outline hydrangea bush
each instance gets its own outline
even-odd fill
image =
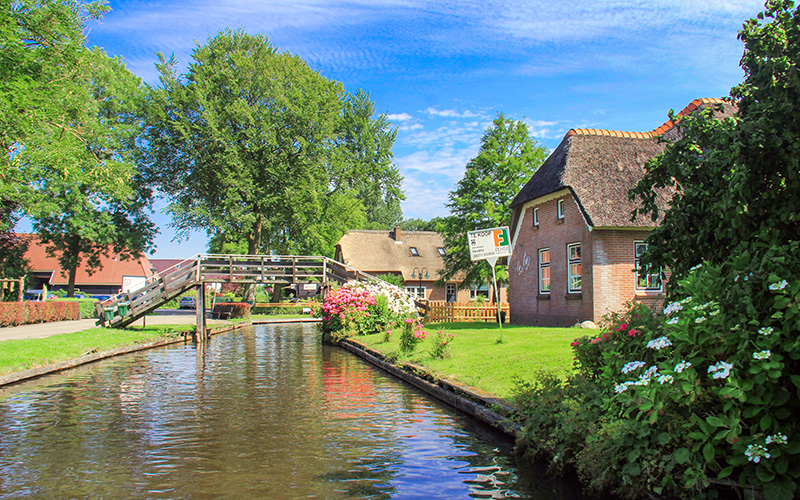
[[[348,337],[387,331],[390,324],[409,316],[416,317],[416,309],[413,301],[407,293],[398,287],[380,281],[368,282],[349,281],[340,287],[328,293],[318,312],[322,319],[321,327],[326,340],[337,342]]]
[[[800,281],[787,280],[777,273],[782,260],[776,250],[756,264],[745,254],[722,266],[705,265],[694,268],[676,285],[675,298],[659,315],[650,314],[640,305],[608,318],[604,332],[596,337],[584,337],[573,342],[578,372],[561,386],[544,384],[522,395],[521,401],[533,401],[526,411],[526,425],[521,444],[535,455],[547,455],[572,462],[583,479],[595,489],[613,489],[622,496],[634,498],[648,493],[702,496],[710,486],[719,485],[761,491],[765,498],[787,500],[797,497],[800,474],[800,427],[795,416],[800,414],[800,311]],[[535,405],[561,397],[558,408]]]

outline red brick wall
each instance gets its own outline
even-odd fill
[[[648,230],[593,230],[593,243],[595,267],[593,271],[595,289],[594,294],[595,299],[594,308],[595,321],[599,320],[602,316],[612,311],[618,311],[622,309],[626,301],[635,300],[641,301],[652,307],[660,308],[664,298],[663,292],[636,290],[636,275],[633,271],[635,258],[634,253],[634,242],[644,240],[648,234]]]
[[[591,272],[593,256],[591,236],[580,210],[569,193],[558,199],[564,199],[564,220],[557,219],[557,199],[549,200],[537,206],[539,210],[539,228],[533,226],[532,208],[526,209],[514,244],[513,253],[509,263],[509,297],[511,318],[514,323],[547,326],[570,326],[579,321],[592,318],[593,289]],[[578,294],[567,292],[567,244],[581,242],[582,291]],[[551,289],[549,294],[539,294],[538,250],[549,247],[551,260],[550,267]]]

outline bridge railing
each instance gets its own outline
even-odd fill
[[[99,324],[105,326],[124,327],[195,286],[204,283],[245,283],[264,284],[321,283],[326,290],[332,281],[342,284],[350,280],[383,282],[379,278],[326,257],[318,256],[300,256],[213,254],[198,254],[148,278],[143,287],[131,292],[121,293],[97,305]]]

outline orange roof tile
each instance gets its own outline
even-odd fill
[[[569,137],[573,135],[590,135],[631,138],[646,139],[653,138],[662,135],[676,125],[674,120],[669,120],[657,128],[648,132],[635,132],[619,131],[603,129],[594,129],[574,128],[569,130],[564,137]],[[725,103],[725,100],[717,98],[696,98],[675,116],[676,121],[679,121],[680,117],[691,113],[703,104],[718,104]]]

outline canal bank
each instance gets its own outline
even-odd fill
[[[371,364],[445,403],[495,428],[515,439],[522,426],[510,419],[514,409],[507,401],[485,392],[453,381],[444,380],[436,377],[420,366],[409,364],[397,365],[386,361],[386,356],[350,338],[340,343],[340,347],[360,357]]]

